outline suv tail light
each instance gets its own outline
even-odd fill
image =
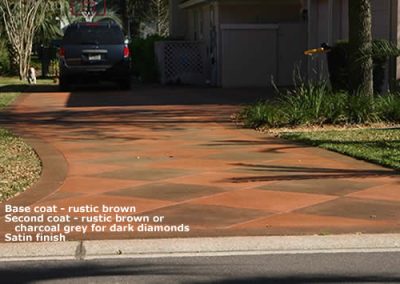
[[[65,55],[65,50],[62,46],[59,50],[59,55],[60,57],[64,57]]]
[[[124,53],[124,58],[128,58],[130,55],[130,51],[128,46],[125,46],[124,48],[123,55]]]

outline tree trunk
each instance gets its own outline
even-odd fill
[[[26,79],[31,60],[31,56],[33,40],[34,35],[37,28],[43,19],[46,11],[48,2],[44,0],[38,1],[32,1],[34,0],[27,1],[21,0],[17,1],[13,0],[3,0],[0,3],[0,19],[2,20],[4,29],[7,35],[11,50],[12,59],[14,63],[18,63],[18,73],[21,81],[22,80]]]
[[[373,72],[372,49],[372,25],[371,4],[371,0],[349,0],[349,33],[350,55],[350,74],[352,91],[359,92],[364,95],[373,95]]]
[[[128,14],[127,1],[125,0],[120,0],[120,7],[121,15],[123,26],[123,28],[126,34],[128,33],[129,29],[128,24],[129,26],[129,18]],[[129,34],[128,36],[130,36]]]
[[[10,69],[11,75],[19,75],[19,72],[16,70],[19,70],[19,57],[18,53],[9,42],[7,45],[7,48],[10,60]]]

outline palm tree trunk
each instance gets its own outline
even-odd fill
[[[350,74],[352,85],[352,91],[358,91],[365,95],[373,95],[373,72],[372,49],[372,25],[371,4],[371,0],[349,0],[349,32],[350,54]]]
[[[120,0],[120,7],[121,15],[123,26],[125,33],[129,32],[128,31],[129,18],[128,16],[127,1],[125,0]]]

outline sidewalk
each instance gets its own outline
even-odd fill
[[[240,102],[250,99],[246,94],[224,93],[219,97],[212,90],[161,88],[136,88],[131,93],[110,91],[62,93],[33,93],[25,96],[14,108],[11,116],[1,123],[35,139],[49,155],[43,155],[44,173],[40,183],[8,203],[18,205],[56,205],[60,207],[91,205],[136,206],[138,215],[165,216],[165,224],[172,225],[188,224],[191,229],[189,233],[91,233],[84,235],[75,232],[68,236],[68,240],[235,236],[249,236],[360,233],[400,233],[400,177],[397,172],[320,149],[295,144],[236,127],[231,121],[230,115],[239,109]],[[2,236],[11,229],[0,219]],[[64,175],[65,179],[61,186],[57,186]]]

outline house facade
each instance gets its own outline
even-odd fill
[[[204,42],[205,50],[206,79],[213,85],[225,87],[260,87],[275,84],[281,86],[293,85],[293,74],[300,74],[304,77],[327,77],[326,55],[322,54],[310,57],[303,54],[304,50],[319,47],[322,42],[332,46],[336,41],[348,39],[348,0],[170,0],[171,17],[170,28],[171,36],[190,41]],[[399,24],[400,0],[372,0],[373,16],[373,37],[379,39],[386,39],[397,43],[400,36],[399,31]],[[400,73],[399,63],[391,62],[387,78],[397,78]]]
[[[308,23],[308,47],[319,46],[320,43],[325,42],[331,45],[340,40],[348,40],[348,34],[349,25],[348,16],[348,0],[310,0],[308,3],[308,12],[309,16]],[[384,39],[392,42],[398,44],[400,37],[399,31],[400,25],[398,16],[400,12],[400,1],[396,0],[372,0],[372,33],[374,39]],[[400,78],[400,63],[395,60],[388,63],[385,86],[387,89],[392,81]],[[313,76],[314,69],[321,73],[327,74],[327,69],[322,66],[326,66],[326,58],[322,57],[315,60],[309,60],[308,69],[309,76]]]

